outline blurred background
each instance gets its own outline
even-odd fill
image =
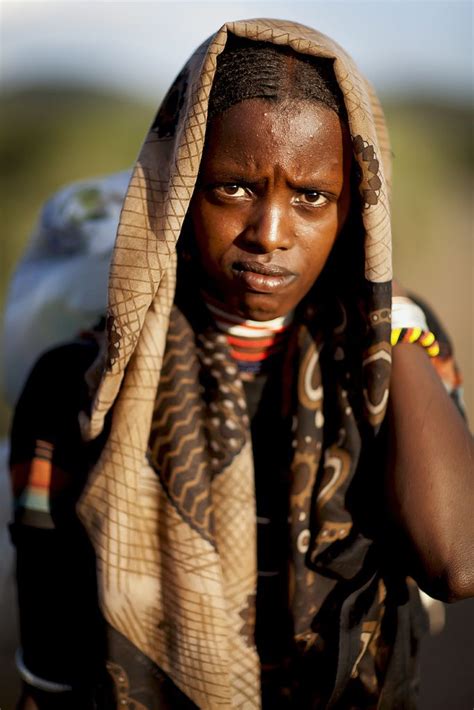
[[[465,382],[465,399],[471,422],[474,416],[473,288],[472,191],[473,159],[472,110],[473,60],[472,56],[472,2],[424,0],[272,2],[118,2],[114,0],[45,2],[0,1],[0,111],[1,205],[0,313],[4,308],[9,280],[30,236],[44,201],[65,183],[106,174],[131,166],[164,92],[192,51],[225,21],[262,16],[289,19],[313,26],[337,40],[352,56],[376,88],[386,111],[394,155],[393,225],[394,229],[394,269],[399,280],[432,304],[451,334]],[[464,602],[446,609],[447,623],[443,632],[426,640],[422,657],[421,710],[470,709],[474,703],[473,641],[474,603]],[[17,686],[12,657],[17,639],[11,551],[5,525],[9,518],[8,484],[4,464],[1,469],[0,590],[0,624],[4,631],[0,643],[0,707],[4,710],[12,709]],[[0,439],[7,435],[11,411],[5,399],[0,397]],[[6,445],[0,453],[6,459]]]

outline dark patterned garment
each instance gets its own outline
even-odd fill
[[[23,661],[36,676],[73,686],[73,693],[55,695],[32,689],[41,707],[65,707],[82,709],[115,707],[121,687],[124,698],[136,697],[130,708],[194,707],[165,674],[103,620],[98,605],[93,550],[75,513],[75,503],[85,483],[88,471],[98,457],[106,435],[86,446],[81,439],[76,413],[89,403],[84,377],[98,350],[93,340],[84,340],[50,351],[36,364],[17,406],[12,433],[11,467],[16,506],[11,536],[17,548],[17,568]],[[371,708],[376,700],[366,693],[371,682],[368,674],[361,684],[358,673],[339,681],[333,670],[342,668],[344,646],[352,642],[354,610],[350,605],[339,607],[339,649],[334,644],[313,665],[303,662],[293,640],[293,624],[289,604],[290,594],[289,561],[290,557],[289,498],[289,454],[293,444],[292,422],[280,412],[282,356],[275,357],[272,370],[244,384],[251,429],[255,469],[258,569],[255,639],[261,663],[263,709],[320,707],[310,698],[307,674],[318,673],[318,693],[325,698],[331,690],[342,695],[336,707]],[[387,568],[373,580],[385,605],[383,626],[376,619],[364,621],[362,629],[368,641],[358,660],[362,673],[373,674],[368,645],[372,643],[374,653],[382,638],[374,638],[373,629],[385,639],[385,707],[414,708],[416,645],[426,625],[415,585],[407,584],[395,567],[403,561],[389,558]],[[459,406],[460,376],[454,364],[449,343],[436,317],[423,303],[430,327],[442,344],[442,354],[435,365]],[[322,629],[332,616],[329,605],[316,617]],[[105,663],[112,644],[123,664]],[[138,690],[145,676],[148,689],[144,696]],[[404,665],[403,683],[399,685],[399,663]],[[372,505],[381,506],[375,491]],[[362,585],[362,600],[369,585]]]

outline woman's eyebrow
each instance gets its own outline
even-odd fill
[[[199,178],[200,183],[216,184],[223,183],[237,183],[249,186],[260,184],[266,182],[266,177],[253,176],[250,172],[241,168],[228,168],[221,170],[212,168],[203,170]]]
[[[312,175],[307,175],[299,177],[296,181],[292,180],[287,180],[287,183],[290,188],[296,190],[326,190],[330,191],[334,190],[339,191],[344,183],[340,175],[331,176],[326,174],[324,175],[318,175],[317,173]]]

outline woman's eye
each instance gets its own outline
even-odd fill
[[[225,195],[227,197],[233,197],[237,198],[246,197],[247,195],[245,188],[237,184],[228,184],[226,185],[221,185],[216,187],[216,191],[221,194]]]
[[[317,207],[323,206],[328,202],[328,198],[322,194],[316,191],[309,191],[300,193],[295,201],[300,204]]]

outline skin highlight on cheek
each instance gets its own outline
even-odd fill
[[[281,106],[261,99],[244,100],[213,119],[209,127],[197,185],[190,208],[190,216],[200,261],[202,286],[231,312],[255,320],[267,320],[284,315],[296,307],[314,283],[324,266],[349,209],[350,150],[345,129],[334,112],[318,102],[297,101],[281,110]]]

